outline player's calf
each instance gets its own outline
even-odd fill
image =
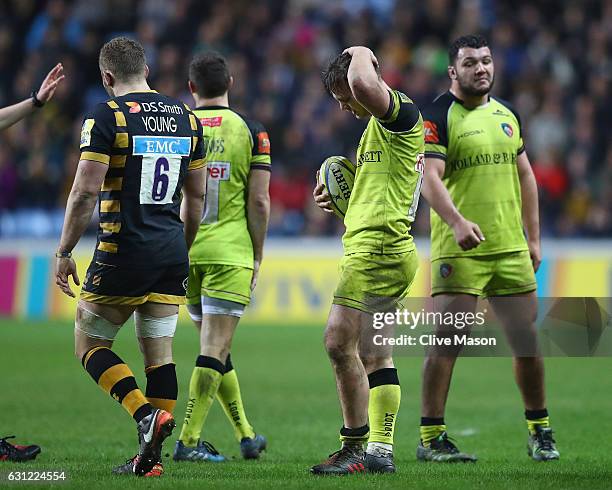
[[[134,315],[135,329],[141,351],[144,357],[147,382],[145,395],[147,399],[154,408],[162,409],[170,413],[174,412],[178,393],[178,385],[175,366],[172,353],[172,344],[178,318],[178,313],[162,316],[151,316],[137,310]],[[163,305],[166,310],[157,313],[169,312],[177,308],[173,306]],[[150,308],[148,303],[144,308]]]
[[[394,431],[401,398],[401,392],[397,370],[393,367],[375,370],[368,375],[370,391],[368,411],[369,416],[370,434],[368,441],[365,458],[366,466],[369,472],[382,473],[395,473],[393,454]],[[364,363],[367,367],[368,363],[364,358]]]
[[[118,355],[106,347],[94,347],[83,356],[82,363],[85,369],[99,386],[114,399],[119,402],[122,406],[134,419],[138,423],[144,418],[152,413],[153,409],[138,386],[131,370]]]

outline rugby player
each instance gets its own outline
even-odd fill
[[[59,62],[47,75],[38,90],[32,92],[30,98],[10,106],[0,109],[0,130],[7,128],[19,121],[39,108],[43,107],[45,103],[52,98],[59,83],[64,79],[63,70],[63,65]],[[25,461],[35,459],[42,449],[37,445],[15,445],[6,441],[16,436],[7,436],[0,438],[0,461]]]
[[[105,44],[100,51],[99,64],[103,84],[111,99],[99,104],[86,116],[82,129],[80,145],[81,155],[72,189],[68,199],[62,235],[56,255],[56,283],[65,294],[74,297],[69,278],[78,286],[80,281],[71,253],[88,225],[99,196],[99,227],[93,259],[87,271],[77,307],[75,326],[75,352],[86,370],[103,390],[120,403],[136,422],[140,444],[138,454],[113,472],[157,476],[162,474],[161,455],[162,443],[175,426],[172,413],[177,397],[177,381],[172,355],[172,341],[178,317],[178,305],[184,302],[186,280],[188,275],[188,250],[195,238],[203,208],[205,167],[201,126],[189,108],[181,102],[151,90],[146,80],[148,73],[144,50],[137,41],[118,36]],[[131,370],[111,348],[119,329],[133,315],[139,347],[143,354],[147,385],[144,395],[138,387]],[[183,224],[180,217],[181,191],[183,202]]]
[[[323,74],[323,84],[342,109],[368,122],[357,149],[356,175],[350,201],[344,221],[346,228],[343,238],[344,254],[340,266],[340,277],[329,316],[325,333],[325,346],[334,371],[344,424],[340,431],[341,449],[331,455],[329,459],[311,469],[312,473],[321,475],[363,472],[394,472],[393,451],[393,434],[401,396],[398,376],[389,351],[377,352],[372,349],[373,312],[395,308],[398,300],[406,296],[418,268],[418,260],[410,229],[417,207],[422,179],[424,143],[422,118],[417,107],[406,95],[389,87],[380,76],[378,62],[372,51],[365,47],[350,47],[331,62]],[[316,185],[313,194],[316,203],[325,210],[331,211],[329,196],[322,185]],[[364,457],[363,445],[367,440],[367,449]]]
[[[426,172],[423,193],[433,209],[431,215],[431,276],[435,310],[443,312],[474,312],[478,296],[486,297],[507,334],[514,351],[514,375],[523,399],[528,430],[528,454],[537,461],[558,459],[545,401],[543,361],[537,350],[535,322],[537,307],[535,274],[541,261],[537,187],[523,143],[519,115],[508,103],[490,95],[494,80],[494,66],[491,52],[484,37],[471,35],[458,38],[450,47],[448,74],[451,80],[451,88],[425,109]],[[447,436],[444,413],[452,372],[460,348],[432,348],[426,357],[423,370],[421,437],[417,450],[417,459],[437,462],[476,461],[474,456],[460,452]]]
[[[197,55],[190,64],[188,84],[196,106],[194,112],[203,125],[204,149],[208,165],[205,211],[194,243],[189,252],[190,264],[187,292],[187,309],[200,334],[200,350],[191,376],[186,414],[180,436],[174,451],[174,460],[220,462],[225,460],[210,443],[200,440],[200,434],[213,401],[216,396],[234,429],[244,459],[257,459],[266,446],[266,439],[261,435],[256,435],[246,416],[237,376],[229,356],[234,332],[255,287],[263,254],[263,247],[269,219],[270,144],[267,132],[262,125],[235,112],[229,106],[228,93],[233,84],[225,58],[215,52]]]

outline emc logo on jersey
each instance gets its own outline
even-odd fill
[[[513,135],[513,129],[511,125],[507,123],[501,123],[501,127],[504,132],[507,136],[511,138]]]

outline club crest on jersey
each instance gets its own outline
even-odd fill
[[[449,277],[452,273],[453,269],[451,265],[447,263],[444,263],[440,265],[440,276],[445,279]]]
[[[501,123],[501,127],[504,132],[507,136],[511,138],[513,135],[513,129],[511,125],[507,123]]]
[[[139,103],[137,102],[126,102],[126,106],[127,105],[130,107],[129,112],[132,113],[138,113],[141,111],[141,107]]]

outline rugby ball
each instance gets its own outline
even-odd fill
[[[330,156],[322,164],[319,171],[319,182],[323,184],[330,196],[333,210],[335,214],[341,218],[345,217],[348,207],[354,183],[356,167],[350,160],[342,156]]]

